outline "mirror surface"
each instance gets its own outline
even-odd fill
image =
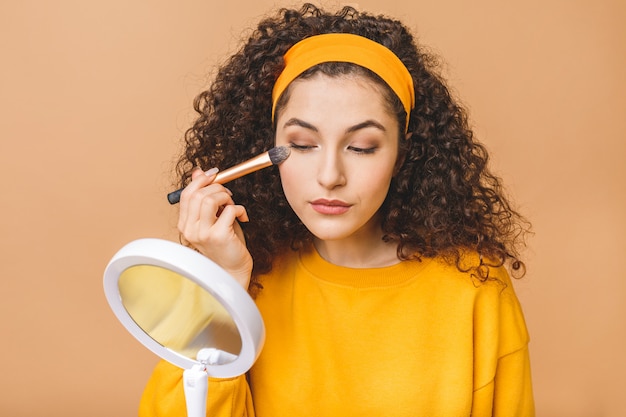
[[[168,269],[153,265],[137,265],[125,269],[120,275],[118,283],[121,302],[131,318],[144,332],[159,344],[179,354],[189,358],[196,358],[198,352],[203,348],[210,347],[229,353],[235,358],[242,350],[242,341],[238,329],[230,314],[216,298],[192,280]]]
[[[265,329],[262,317],[255,303],[244,288],[216,263],[195,251],[177,243],[159,239],[146,238],[133,241],[125,245],[114,255],[105,268],[103,280],[105,296],[112,310],[122,325],[141,343],[155,354],[176,366],[187,370],[202,365],[210,377],[231,378],[247,373],[258,357],[265,341]]]

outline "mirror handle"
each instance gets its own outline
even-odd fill
[[[208,375],[204,365],[195,365],[190,369],[188,369],[183,372],[183,383],[188,417],[206,417],[206,406],[208,391]]]

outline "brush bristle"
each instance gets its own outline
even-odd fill
[[[286,146],[281,146],[270,149],[268,152],[269,158],[273,165],[277,165],[281,163],[289,157],[290,153],[290,148]]]

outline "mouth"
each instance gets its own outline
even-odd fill
[[[321,214],[330,215],[337,215],[346,213],[350,209],[351,205],[341,200],[336,200],[318,199],[310,202],[311,207],[317,212]]]

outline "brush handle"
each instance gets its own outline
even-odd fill
[[[171,192],[167,195],[167,199],[170,204],[175,204],[179,203],[181,194],[184,189],[185,188],[182,188],[175,191]]]
[[[265,152],[249,160],[218,173],[213,182],[214,183],[224,184],[235,179],[269,166],[273,165],[269,152]],[[177,204],[180,200],[180,196],[184,188],[168,193],[167,198],[170,204]]]

